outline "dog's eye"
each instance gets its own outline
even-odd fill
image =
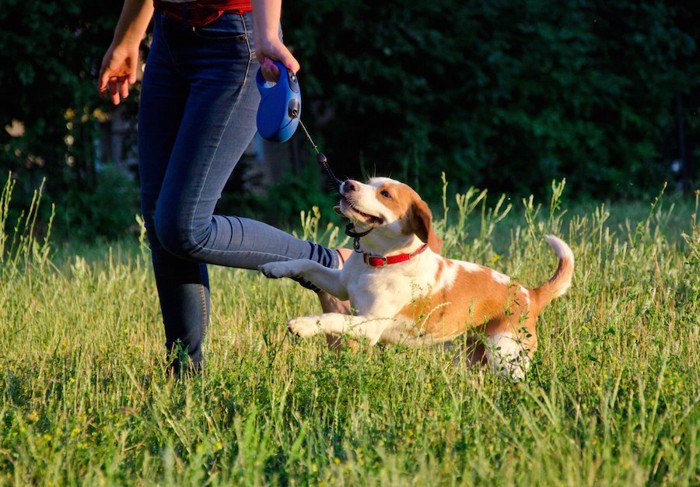
[[[384,190],[380,192],[380,195],[386,198],[391,198],[391,194],[386,190]]]

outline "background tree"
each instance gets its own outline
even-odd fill
[[[121,7],[119,2],[11,0],[4,0],[0,9],[0,119],[3,128],[0,143],[1,167],[13,172],[19,183],[14,196],[20,201],[30,195],[44,177],[47,181],[45,199],[60,202],[59,220],[67,218],[66,224],[90,223],[98,232],[110,235],[124,230],[109,229],[115,224],[128,225],[133,219],[132,207],[129,216],[115,219],[114,191],[97,194],[98,184],[95,168],[95,144],[98,139],[98,121],[108,117],[111,110],[106,101],[99,98],[95,90],[97,70],[111,38]]]
[[[543,192],[551,179],[566,177],[578,197],[611,198],[657,192],[662,181],[679,177],[671,171],[673,160],[685,158],[680,167],[686,189],[692,189],[698,140],[700,4],[691,0],[550,1],[540,0],[434,0],[430,2],[335,0],[296,0],[284,3],[285,40],[294,47],[304,69],[300,74],[304,96],[304,119],[340,174],[362,176],[362,172],[392,175],[414,184],[426,197],[437,196],[435,181],[443,170],[456,191],[473,185],[516,195]],[[59,215],[67,223],[83,222],[89,231],[111,235],[132,222],[137,206],[133,187],[126,187],[131,204],[119,219],[115,209],[125,208],[123,186],[96,173],[97,126],[114,111],[95,91],[97,69],[111,38],[122,3],[56,0],[4,0],[0,9],[0,166],[13,171],[20,182],[15,196],[28,195],[47,176],[47,199],[60,202]],[[133,113],[138,96],[132,96],[127,105]]]
[[[317,114],[330,109],[334,116],[315,128],[324,134],[329,155],[349,171],[361,160],[369,171],[391,172],[420,186],[423,181],[433,181],[441,170],[459,186],[477,185],[503,191],[525,193],[541,191],[552,178],[567,176],[578,194],[601,197],[639,194],[647,190],[657,191],[660,180],[672,178],[669,156],[663,152],[674,135],[676,94],[696,94],[699,82],[697,56],[699,6],[693,2],[634,1],[606,2],[599,1],[489,0],[462,2],[436,0],[413,7],[402,2],[299,1],[287,10],[288,39],[296,48],[305,70],[301,73],[307,99],[317,101]],[[697,138],[697,95],[685,99],[694,124],[688,137]]]

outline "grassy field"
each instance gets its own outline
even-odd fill
[[[540,348],[528,378],[520,384],[503,381],[482,368],[468,368],[460,358],[462,348],[362,347],[357,351],[328,352],[323,338],[296,340],[286,334],[286,319],[319,310],[315,296],[290,281],[269,281],[252,272],[212,268],[212,323],[206,346],[207,367],[199,376],[178,382],[164,378],[163,335],[147,251],[136,241],[90,247],[52,248],[52,241],[31,239],[32,214],[2,236],[0,282],[0,485],[130,484],[143,485],[573,485],[700,485],[700,271],[700,232],[697,202],[668,197],[641,203],[562,208],[558,184],[550,202],[507,202],[472,191],[433,210],[448,256],[489,264],[527,284],[535,285],[551,276],[557,261],[542,237],[551,232],[569,241],[578,262],[571,294],[551,304],[539,319]],[[319,223],[314,213],[304,216],[303,234],[337,244],[337,230]],[[7,186],[0,207],[0,220],[6,218],[10,192]]]

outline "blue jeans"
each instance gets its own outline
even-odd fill
[[[264,223],[242,217],[214,215],[215,206],[234,167],[255,134],[255,119],[259,96],[254,79],[258,65],[254,55],[251,13],[242,15],[227,13],[206,27],[194,29],[176,22],[156,11],[153,38],[143,78],[138,123],[139,167],[143,216],[152,253],[152,261],[165,329],[167,350],[180,347],[198,368],[202,358],[201,342],[209,320],[209,285],[206,263],[238,268],[255,269],[265,262],[296,259],[312,259],[328,267],[338,267],[338,256],[335,251],[307,241],[303,241]]]

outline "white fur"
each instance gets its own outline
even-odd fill
[[[510,277],[503,274],[494,270],[491,270],[491,276],[493,280],[502,284],[507,285],[511,282]]]

